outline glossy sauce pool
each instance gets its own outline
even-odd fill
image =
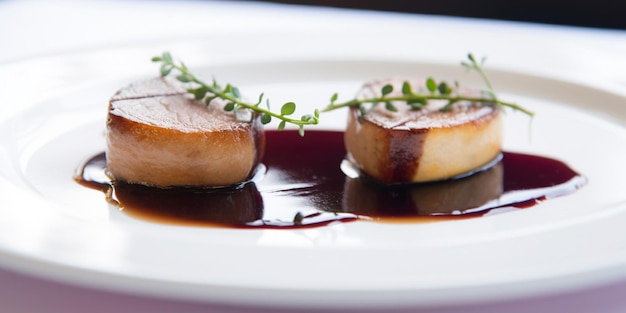
[[[501,159],[488,169],[464,178],[432,183],[393,186],[381,185],[363,178],[353,178],[342,171],[341,166],[346,166],[343,132],[333,131],[307,131],[305,137],[300,137],[296,131],[266,131],[266,147],[263,163],[252,181],[235,187],[206,189],[198,188],[180,188],[162,189],[111,181],[104,175],[106,164],[105,153],[94,156],[82,166],[76,179],[82,185],[103,191],[108,200],[130,216],[154,222],[181,225],[245,228],[292,228],[321,226],[338,221],[373,220],[383,222],[402,222],[409,223],[478,217],[490,214],[531,207],[547,199],[572,193],[587,183],[585,178],[558,160],[532,155],[504,152]]]

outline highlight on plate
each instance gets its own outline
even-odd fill
[[[321,226],[340,221],[419,222],[470,218],[532,206],[547,199],[571,193],[586,184],[586,178],[558,160],[502,150],[503,110],[509,109],[533,116],[533,112],[498,97],[483,67],[485,59],[479,61],[471,53],[460,65],[482,76],[486,89],[467,87],[456,81],[451,83],[430,77],[391,77],[365,82],[352,99],[340,102],[338,93],[332,95],[327,107],[296,117],[297,103],[287,102],[274,112],[268,98],[261,94],[252,102],[247,101],[238,88],[230,84],[223,85],[215,79],[208,83],[195,76],[186,65],[166,52],[151,60],[160,64],[160,76],[139,81],[121,88],[109,99],[104,152],[91,158],[81,166],[75,179],[83,185],[104,191],[107,200],[127,214],[148,221],[181,225],[248,228],[289,228]],[[345,131],[312,130],[326,111],[347,110]],[[277,130],[266,130],[264,126],[274,119],[278,120]],[[286,130],[286,124],[294,125],[297,130]]]

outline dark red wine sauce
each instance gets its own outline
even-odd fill
[[[338,221],[371,220],[385,222],[423,222],[474,217],[530,207],[547,199],[572,193],[586,184],[586,179],[561,162],[553,159],[532,155],[504,152],[501,159],[489,168],[464,178],[432,183],[390,186],[378,184],[365,178],[352,178],[341,170],[340,165],[350,167],[344,160],[346,154],[341,131],[308,131],[303,138],[294,131],[266,131],[266,150],[263,163],[253,181],[237,186],[222,188],[179,188],[163,189],[110,181],[105,174],[106,162],[104,152],[85,162],[76,180],[83,185],[106,192],[107,199],[130,216],[155,222],[182,225],[247,228],[292,228],[321,226]]]

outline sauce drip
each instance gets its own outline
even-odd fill
[[[489,168],[464,178],[432,183],[388,186],[379,184],[364,178],[354,178],[344,174],[340,168],[346,166],[343,132],[333,131],[307,131],[306,136],[300,137],[296,131],[266,131],[266,150],[263,160],[264,167],[260,167],[255,179],[237,186],[222,188],[179,188],[163,189],[110,181],[105,174],[106,161],[104,153],[95,156],[84,164],[76,180],[84,186],[103,191],[109,200],[130,216],[154,222],[183,225],[244,228],[293,228],[321,226],[337,221],[373,220],[384,222],[422,222],[466,218],[530,207],[547,199],[571,193],[586,184],[586,179],[560,161],[538,156],[503,151],[501,159]]]

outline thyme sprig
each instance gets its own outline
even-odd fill
[[[393,102],[404,102],[412,108],[417,110],[425,107],[430,100],[444,100],[448,102],[439,110],[444,111],[450,110],[455,103],[462,101],[476,102],[494,105],[500,108],[507,107],[524,113],[530,116],[534,116],[533,112],[518,105],[513,103],[500,100],[495,91],[483,68],[484,57],[479,63],[471,53],[467,55],[467,60],[460,63],[466,69],[475,71],[479,74],[487,86],[487,90],[482,90],[486,97],[464,96],[458,93],[459,82],[454,83],[456,91],[445,81],[437,81],[431,77],[427,78],[426,83],[426,90],[413,91],[411,85],[408,81],[404,81],[401,88],[402,95],[390,96],[394,89],[393,84],[387,84],[382,87],[380,91],[380,96],[358,99],[354,99],[344,102],[337,102],[338,98],[338,93],[331,95],[330,104],[321,111],[326,112],[345,107],[351,107],[355,106],[359,108],[363,114],[367,112],[374,105],[378,103],[384,103],[387,110],[395,112],[397,109]]]
[[[314,110],[313,114],[302,115],[299,119],[291,117],[296,112],[296,104],[293,102],[286,102],[281,107],[280,112],[271,112],[269,99],[265,98],[263,93],[260,94],[256,103],[249,103],[242,100],[239,89],[231,84],[227,84],[223,88],[214,78],[211,84],[206,83],[192,74],[186,65],[181,61],[176,62],[169,52],[164,52],[161,56],[153,57],[151,62],[161,63],[160,74],[164,77],[170,75],[173,70],[177,70],[180,73],[174,77],[182,83],[194,83],[198,86],[186,90],[193,95],[196,100],[203,100],[207,107],[214,99],[219,98],[225,101],[224,110],[229,112],[232,111],[236,113],[243,109],[248,109],[256,113],[261,115],[260,119],[263,125],[270,123],[273,117],[279,119],[278,129],[283,130],[287,123],[297,126],[301,136],[304,136],[304,126],[309,125],[315,125],[319,123],[319,110]],[[265,107],[261,106],[264,101]]]

